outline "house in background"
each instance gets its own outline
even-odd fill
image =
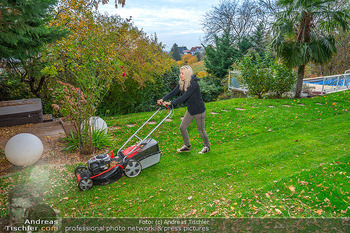
[[[184,50],[183,53],[183,55],[186,55],[190,53],[190,50]]]
[[[192,47],[190,51],[190,52],[193,57],[196,53],[200,53],[203,52],[203,48],[200,46],[195,46],[197,47]]]
[[[178,47],[179,51],[181,55],[184,55],[184,51],[188,50],[186,46],[181,46],[183,47]]]
[[[192,54],[190,55],[194,56],[198,53],[203,53],[204,51],[204,49],[200,46],[192,47],[189,51],[186,46],[180,46],[182,47],[178,47],[180,55],[183,56],[183,55]]]

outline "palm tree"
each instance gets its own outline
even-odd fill
[[[347,1],[327,0],[278,0],[277,3],[281,10],[277,15],[277,19],[273,26],[273,36],[272,47],[285,62],[292,67],[298,67],[298,75],[296,89],[295,98],[300,98],[303,81],[304,77],[305,67],[308,63],[312,62],[316,64],[323,64],[330,60],[336,52],[335,40],[334,36],[340,28],[345,31],[349,29],[349,5]]]

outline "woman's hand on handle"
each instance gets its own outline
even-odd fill
[[[157,104],[160,105],[163,103],[163,99],[159,99],[161,100],[157,100]]]
[[[164,102],[162,102],[163,106],[169,105],[168,106],[172,105],[171,104],[171,102],[162,101]]]

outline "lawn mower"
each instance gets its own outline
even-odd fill
[[[78,188],[83,191],[90,190],[95,185],[105,185],[113,183],[120,179],[124,175],[128,177],[136,177],[144,169],[156,164],[160,161],[161,152],[158,145],[157,141],[151,138],[150,135],[172,114],[173,110],[166,105],[165,106],[168,110],[167,114],[153,129],[145,138],[142,139],[136,135],[157,113],[161,112],[161,104],[158,109],[122,146],[114,156],[113,150],[108,153],[104,153],[93,157],[88,160],[88,167],[84,166],[80,166],[76,167],[75,172],[78,182]],[[126,146],[135,136],[139,141],[135,144],[129,147],[125,148]]]

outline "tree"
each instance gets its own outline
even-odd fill
[[[306,65],[311,62],[318,64],[325,64],[336,52],[335,40],[334,36],[337,32],[338,28],[345,30],[349,30],[349,24],[347,21],[349,18],[349,8],[341,4],[343,2],[336,2],[333,0],[279,0],[277,5],[284,9],[277,14],[277,19],[273,27],[273,37],[272,46],[277,53],[286,63],[292,67],[298,67],[298,76],[296,88],[295,98],[300,98]]]
[[[264,8],[264,12],[266,12],[268,16],[273,18],[273,17],[276,13],[277,11],[278,13],[278,7],[276,5],[277,0],[259,0],[259,4],[262,8],[263,10]]]
[[[199,61],[198,60],[197,56],[193,56],[189,53],[190,54],[183,55],[182,59],[180,59],[182,60],[177,62],[180,67],[186,65],[190,65],[195,63]]]
[[[0,5],[0,26],[1,30],[0,39],[0,53],[2,59],[11,60],[18,59],[24,61],[28,58],[35,56],[40,50],[42,46],[62,38],[67,33],[59,27],[49,27],[48,23],[51,18],[50,14],[52,9],[56,4],[58,0],[3,0]]]
[[[232,27],[234,27],[234,21],[238,14],[238,10],[239,5],[238,0],[230,1],[221,1],[218,6],[214,6],[212,10],[206,13],[202,22],[203,29],[205,33],[205,41],[211,41],[215,40],[215,36],[219,35],[233,31]]]
[[[248,53],[248,52],[253,46],[252,42],[251,41],[248,37],[244,36],[237,42],[238,51],[238,55],[236,60],[240,60],[244,55]]]
[[[102,5],[107,4],[109,3],[109,0],[86,0],[85,2],[87,6],[92,7],[90,6],[94,6],[97,10],[100,3],[104,4]],[[117,8],[119,4],[120,5],[123,7],[125,6],[126,2],[126,0],[114,0],[115,4],[115,8]]]
[[[350,32],[343,32],[336,36],[336,41],[338,42],[336,45],[337,50],[337,54],[334,56],[332,58],[329,62],[323,65],[319,65],[319,71],[317,70],[318,75],[328,75],[341,74],[350,69]]]
[[[181,59],[181,57],[178,45],[175,43],[174,43],[171,49],[170,53],[172,57],[175,61],[180,61]]]
[[[125,4],[125,1],[127,0],[115,0],[115,7],[118,7],[116,6],[121,5],[123,8]],[[98,0],[98,1],[103,3],[104,4],[108,3],[110,1],[108,0]]]
[[[250,41],[255,52],[256,53],[257,53],[262,57],[264,57],[264,54],[268,44],[265,38],[266,35],[265,30],[265,29],[262,23],[260,23],[256,29],[257,30],[253,31],[251,36],[250,37]]]
[[[146,80],[152,80],[153,74],[158,73],[163,74],[166,70],[170,69],[169,60],[166,55],[162,52],[162,47],[157,43],[157,39],[146,35],[145,33],[133,26],[132,22],[127,21],[117,16],[110,16],[102,15],[86,2],[77,0],[72,1],[68,0],[61,0],[60,4],[57,9],[57,17],[51,23],[55,25],[63,25],[72,32],[67,38],[47,47],[45,54],[45,58],[50,62],[50,66],[45,71],[53,77],[60,79],[60,80],[82,88],[82,91],[86,92],[85,87],[96,86],[103,86],[104,93],[108,92],[109,86],[112,82],[122,86],[124,82],[127,78],[133,78],[141,87]]]
[[[225,33],[221,38],[215,35],[215,47],[211,46],[205,47],[206,56],[204,60],[207,72],[215,77],[217,81],[216,82],[217,85],[220,85],[222,79],[227,75],[228,71],[234,62],[237,55],[238,51],[234,46],[230,37],[228,33]]]
[[[243,1],[235,0],[225,0],[220,2],[219,6],[214,6],[212,10],[206,13],[202,22],[203,29],[205,33],[205,42],[213,42],[216,35],[220,36],[226,33],[229,33],[231,37],[240,40],[245,36],[247,36],[257,28],[259,24],[266,26],[268,26],[267,21],[271,19],[271,11],[265,9],[265,6],[271,6],[268,4],[261,5],[255,0],[247,0]]]
[[[88,126],[79,132],[80,126],[92,116],[103,99],[111,93],[119,91],[121,97],[127,99],[129,94],[127,88],[130,82],[134,90],[139,91],[146,83],[155,82],[154,77],[161,75],[170,69],[170,58],[162,51],[162,47],[157,43],[157,39],[146,35],[142,30],[138,30],[132,23],[117,16],[111,16],[101,15],[94,7],[87,2],[78,0],[61,0],[56,9],[58,16],[50,23],[54,25],[63,25],[71,31],[70,35],[56,43],[48,45],[43,52],[43,57],[50,65],[41,71],[51,77],[49,86],[58,93],[57,97],[62,99],[66,97],[67,90],[74,89],[79,90],[70,94],[76,99],[81,98],[82,104],[72,100],[70,105],[74,106],[80,104],[79,110],[83,112],[72,114],[72,111],[66,111],[67,116],[73,121],[83,142],[82,153],[91,153],[91,133]],[[66,101],[57,99],[57,109],[77,109],[64,106]],[[61,114],[66,114],[62,110]]]
[[[34,95],[38,97],[44,97],[42,93],[49,76],[42,74],[41,70],[45,69],[46,65],[42,60],[41,50],[45,45],[56,41],[67,35],[68,31],[59,26],[50,24],[53,16],[52,13],[54,8],[57,4],[59,0],[3,0],[0,4],[0,57],[2,65],[8,72],[8,83],[17,82],[18,78],[24,85],[20,85],[30,91]],[[97,8],[99,3],[107,4],[110,0],[87,0],[83,5]],[[115,6],[121,5],[123,7],[125,4],[125,0],[115,0]],[[22,94],[28,90],[21,90]]]
[[[30,92],[40,98],[40,93],[45,81],[49,77],[41,75],[40,71],[45,65],[40,58],[40,51],[46,44],[51,43],[67,35],[68,31],[58,26],[50,26],[51,15],[53,8],[57,3],[57,0],[6,0],[1,2],[0,7],[0,57],[3,67],[7,70],[8,76],[7,75],[8,82],[17,82],[19,79],[24,85],[22,87],[29,88]],[[21,92],[26,92],[26,90],[21,90]]]

